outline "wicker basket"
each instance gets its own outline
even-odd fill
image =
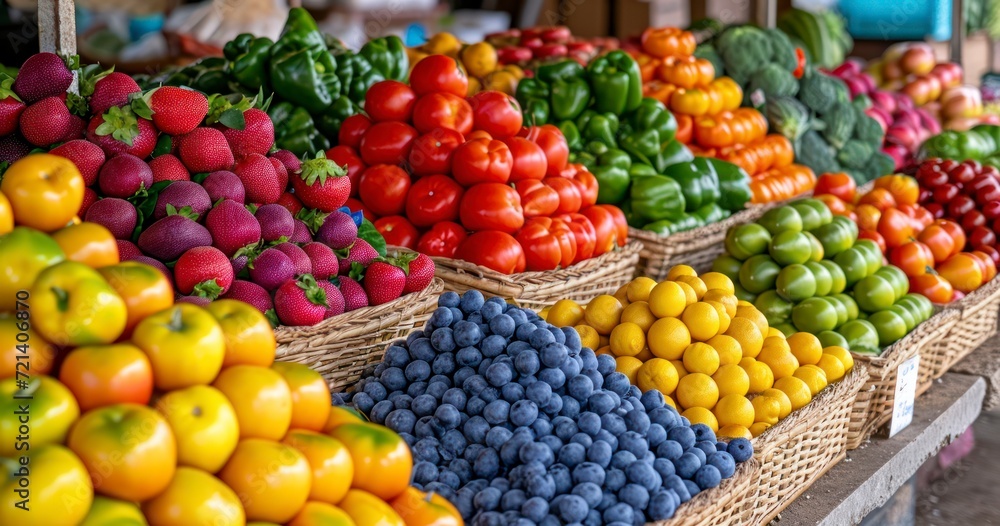
[[[435,275],[443,281],[445,290],[461,292],[471,289],[477,289],[489,295],[495,295],[514,302],[519,306],[539,310],[562,299],[569,299],[579,302],[586,302],[598,295],[612,293],[633,279],[641,245],[637,241],[631,241],[620,250],[607,253],[560,270],[539,272],[529,272],[507,275],[462,260],[434,257],[436,268]]]
[[[672,519],[646,524],[658,526],[722,526],[751,524],[757,502],[758,481],[762,468],[756,459],[752,458],[738,465],[733,477],[727,479],[718,487],[701,492],[689,501],[680,506]]]
[[[856,449],[878,428],[891,419],[893,409],[898,366],[907,360],[918,354],[922,355],[919,375],[924,373],[923,356],[926,352],[932,354],[939,352],[937,348],[947,345],[946,338],[959,317],[959,312],[946,309],[936,314],[916,327],[913,331],[889,347],[878,357],[854,354],[855,363],[867,364],[868,378],[864,386],[858,394],[851,412],[847,446],[848,450]]]
[[[438,295],[443,291],[443,283],[437,278],[422,292],[409,294],[385,304],[357,309],[329,319],[317,325],[308,327],[295,327],[279,326],[275,331],[278,344],[277,359],[281,361],[301,363],[310,367],[322,374],[333,392],[345,390],[359,380],[366,365],[381,359],[385,349],[384,343],[404,336],[424,323],[436,307]]]
[[[754,456],[762,465],[761,477],[757,483],[759,491],[753,524],[767,524],[773,519],[818,478],[845,457],[847,449],[847,437],[854,400],[868,377],[865,363],[855,362],[854,368],[839,381],[823,390],[806,406],[798,410],[754,439]]]

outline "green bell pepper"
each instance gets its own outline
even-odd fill
[[[583,165],[588,171],[592,172],[597,169],[597,156],[587,151],[580,151],[576,152],[571,152],[569,158],[571,163]]]
[[[980,124],[970,129],[984,138],[988,137],[992,139],[994,147],[988,154],[992,154],[1000,150],[1000,126],[988,124]]]
[[[319,32],[315,22],[309,14],[300,8],[294,8],[289,11],[289,16],[280,38],[270,49],[270,80],[276,94],[285,99],[294,101],[311,113],[322,113],[342,91],[334,57],[327,49],[323,35]]]
[[[637,108],[642,98],[642,83],[640,70],[636,61],[624,51],[616,50],[594,59],[587,66],[587,76],[593,89],[595,97],[595,110],[601,113],[611,113],[618,115]]]
[[[716,203],[709,203],[696,210],[693,214],[701,219],[702,223],[706,225],[718,222],[728,217],[731,214]]]
[[[695,157],[692,162],[702,174],[701,184],[704,192],[704,198],[703,205],[717,202],[721,197],[720,181],[714,167],[714,165],[708,162],[707,158],[699,157]]]
[[[701,218],[694,214],[684,214],[676,220],[661,220],[649,223],[642,227],[643,230],[647,230],[661,235],[668,236],[680,232],[693,229],[705,225]]]
[[[608,145],[602,142],[596,141],[591,141],[584,146],[584,150],[589,153],[593,155],[600,155],[606,152],[610,149]]]
[[[312,117],[305,108],[295,106],[288,102],[283,102],[271,106],[268,111],[274,125],[276,145],[280,148],[290,150],[298,156],[311,155],[318,151],[329,148],[329,142],[324,135],[320,134],[316,128]]]
[[[658,161],[664,168],[673,164],[693,161],[695,157],[685,145],[676,140],[672,140],[661,147],[659,154]]]
[[[601,204],[618,204],[626,199],[631,181],[629,170],[632,164],[630,156],[624,151],[617,149],[609,149],[597,157],[597,167],[591,170],[598,182],[598,191],[597,202]]]
[[[707,198],[708,193],[702,184],[703,172],[692,162],[680,163],[669,166],[663,171],[663,175],[674,179],[680,186],[684,196],[686,212],[693,212],[703,205],[710,202]]]
[[[576,119],[588,106],[591,99],[591,88],[585,77],[585,71],[579,63],[571,60],[543,66],[537,69],[536,76],[540,82],[547,83],[550,91],[550,104],[552,117],[559,121]]]
[[[580,131],[575,123],[570,120],[559,122],[558,127],[563,134],[567,142],[570,151],[575,151],[580,149],[583,143]]]
[[[713,167],[719,182],[720,196],[718,202],[723,209],[733,212],[743,210],[751,199],[752,195],[749,185],[750,177],[742,168],[734,164],[715,158],[703,158]]]
[[[551,94],[548,85],[536,78],[525,78],[519,81],[515,94],[516,99],[522,107],[522,113],[524,117],[524,121],[526,125],[542,125],[548,122],[550,110],[549,99]]]
[[[328,137],[337,137],[341,126],[344,120],[348,117],[362,111],[360,107],[350,98],[346,95],[341,95],[320,115],[315,120],[316,126],[321,133]]]
[[[398,36],[392,35],[385,37],[377,38],[369,41],[360,49],[358,54],[369,62],[373,68],[379,72],[386,79],[404,81],[408,75],[409,65],[407,52],[402,40]]]
[[[351,54],[344,57],[344,61],[350,65],[352,70],[352,76],[350,82],[343,85],[346,87],[346,93],[352,101],[359,103],[363,102],[368,89],[374,84],[387,79],[381,71],[373,66],[363,57],[359,55]]]
[[[270,49],[275,43],[270,39],[265,37],[255,37],[251,34],[241,34],[224,46],[224,55],[230,61],[228,69],[232,78],[240,84],[248,88],[256,90],[266,85],[268,80],[268,64]]]
[[[946,159],[962,160],[969,159],[979,160],[992,154],[996,149],[995,141],[991,134],[971,130],[966,132],[954,131],[946,131],[925,141],[920,150],[919,158],[923,159],[933,157],[938,157]]]
[[[634,179],[639,177],[655,175],[659,175],[656,170],[647,164],[637,163],[633,163],[629,169],[629,173],[630,177]]]
[[[617,147],[616,135],[620,124],[618,116],[612,113],[598,113],[591,110],[585,110],[576,121],[576,125],[580,132],[584,141],[590,142],[593,141],[601,142],[610,148]]]
[[[661,175],[648,175],[633,179],[630,194],[631,207],[636,219],[642,221],[644,224],[665,219],[675,221],[681,220],[684,216],[685,204],[684,196],[679,184],[671,178]]]
[[[660,136],[660,142],[667,142],[675,137],[677,128],[677,123],[673,113],[668,110],[665,105],[656,99],[648,98],[643,98],[635,109],[625,116],[622,123],[623,130],[627,133],[646,130],[656,130]]]

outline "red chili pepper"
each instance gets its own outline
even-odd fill
[[[804,73],[806,62],[806,58],[803,49],[797,47],[795,50],[797,61],[797,67],[793,72],[793,76],[798,79],[801,78]]]

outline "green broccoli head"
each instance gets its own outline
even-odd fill
[[[778,29],[770,28],[765,31],[770,40],[772,52],[771,61],[786,70],[791,72],[798,68],[798,61],[794,46],[789,38],[785,33]]]
[[[767,34],[760,29],[752,26],[738,26],[725,31],[719,38],[716,45],[725,64],[726,70],[732,76],[747,79],[766,65],[770,63],[772,54],[771,41]]]
[[[884,139],[884,132],[880,124],[873,118],[855,108],[857,117],[853,133],[855,138],[862,142],[866,143],[873,146],[880,146]]]
[[[799,84],[790,71],[787,70],[777,64],[771,63],[751,76],[750,82],[748,86],[747,93],[752,93],[756,90],[761,90],[768,98],[777,96],[794,97],[799,89]]]
[[[836,158],[837,153],[835,149],[823,140],[819,133],[813,130],[810,130],[803,134],[799,141],[795,144],[795,157],[796,161],[807,166],[817,173],[838,172],[841,168]]]
[[[836,148],[841,148],[851,138],[856,122],[856,114],[853,107],[850,103],[840,102],[836,102],[827,113],[823,114],[821,119],[825,124],[823,131],[824,138],[832,145]]]
[[[826,113],[838,99],[837,88],[835,79],[813,68],[809,68],[801,80],[801,85],[798,95],[800,100],[809,108],[819,113]]]
[[[851,139],[844,144],[837,154],[837,160],[846,167],[860,170],[868,166],[871,159],[875,152],[871,144],[855,139]]]

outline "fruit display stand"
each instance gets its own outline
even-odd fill
[[[462,260],[439,257],[432,258],[436,264],[435,276],[443,281],[445,290],[460,292],[472,289],[477,289],[488,295],[495,295],[515,302],[518,306],[539,310],[565,298],[584,303],[597,295],[610,294],[632,280],[639,258],[641,244],[633,240],[620,249],[558,270],[538,272],[526,272],[508,275]]]
[[[738,466],[734,476],[726,480],[718,487],[702,492],[679,508],[672,519],[647,524],[654,526],[719,526],[739,524],[752,524],[755,511],[759,504],[757,500],[762,467],[757,458],[752,458]]]
[[[444,288],[441,279],[435,279],[430,286],[419,292],[406,295],[385,304],[360,308],[329,319],[315,326],[299,327],[278,326],[275,331],[278,346],[276,354],[277,360],[304,364],[321,374],[333,392],[343,391],[358,381],[367,365],[380,360],[384,354],[386,342],[404,337],[413,330],[422,326],[436,306],[437,298]]]
[[[995,278],[959,301],[945,307],[960,313],[959,317],[943,340],[943,345],[934,345],[922,354],[921,363],[920,380],[917,387],[917,394],[924,392],[932,385],[933,381],[947,373],[954,365],[978,348],[988,339],[997,332],[1000,309],[1000,278]]]
[[[960,317],[959,311],[946,309],[935,314],[897,342],[891,345],[879,356],[868,356],[854,353],[855,363],[863,363],[867,366],[868,378],[855,400],[851,413],[847,444],[847,450],[856,449],[876,430],[891,419],[893,411],[897,378],[897,368],[915,355],[936,354],[935,347],[948,345],[946,338]],[[921,359],[921,371],[926,370]]]
[[[845,457],[854,402],[869,376],[866,364],[856,358],[854,368],[838,382],[828,387],[806,405],[753,440],[755,458],[763,467],[755,485],[759,488],[754,507],[755,513],[753,524],[768,524],[799,495],[808,489],[813,482]]]

